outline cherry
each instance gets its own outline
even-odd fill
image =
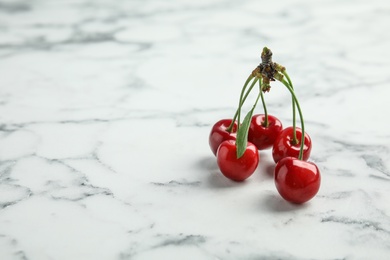
[[[236,138],[237,126],[237,122],[234,122],[231,133],[228,129],[232,122],[232,119],[224,119],[215,123],[211,130],[209,137],[209,144],[211,149],[215,156],[217,152],[219,146],[223,141],[228,140],[235,140]]]
[[[252,117],[250,127],[248,133],[248,140],[256,146],[260,150],[271,148],[279,134],[283,129],[281,121],[277,118],[271,115],[268,115],[267,126],[266,123],[266,116],[263,114],[257,114]]]
[[[218,149],[217,154],[217,163],[222,174],[226,177],[234,181],[238,182],[243,181],[252,175],[256,169],[258,165],[259,161],[259,156],[258,151],[255,145],[249,142],[243,155],[239,158],[237,158],[237,149],[235,140],[227,140],[222,142]]]
[[[281,131],[275,141],[273,146],[272,153],[273,158],[276,163],[283,158],[288,157],[293,157],[298,158],[300,151],[302,139],[302,132],[300,128],[296,127],[296,135],[297,137],[295,145],[292,139],[294,139],[293,134],[293,127],[288,127]],[[302,160],[306,161],[309,159],[312,147],[311,139],[309,135],[305,132],[304,139]]]
[[[308,201],[316,195],[320,187],[321,179],[320,172],[318,168],[314,163],[303,161],[293,157],[285,157],[278,162],[275,168],[275,172],[274,177],[276,187],[280,195],[286,200],[293,203],[300,204]]]

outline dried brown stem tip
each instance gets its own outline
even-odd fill
[[[256,67],[252,72],[252,74],[251,72],[252,77],[258,77],[260,75],[260,71],[259,67]]]
[[[252,73],[253,76],[256,70],[256,74],[260,74],[263,80],[263,91],[269,91],[270,89],[270,81],[275,81],[275,78],[280,81],[283,79],[283,75],[277,72],[281,72],[285,71],[285,67],[282,66],[272,61],[272,51],[266,47],[264,47],[262,52],[261,54],[261,58],[262,62],[259,65]]]

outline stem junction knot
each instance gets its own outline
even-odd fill
[[[265,47],[264,47],[262,52],[261,55],[261,59],[262,61],[258,66],[252,73],[253,77],[255,73],[257,77],[262,77],[263,81],[263,86],[262,88],[263,92],[269,92],[271,87],[270,84],[271,81],[275,81],[275,79],[281,81],[283,78],[283,74],[278,73],[280,72],[284,72],[286,68],[272,61],[272,52],[269,48]]]

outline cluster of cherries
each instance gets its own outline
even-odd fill
[[[321,181],[320,171],[314,163],[307,161],[310,156],[312,144],[309,136],[305,131],[302,112],[291,81],[284,67],[272,61],[272,51],[264,46],[261,56],[262,61],[258,67],[251,72],[241,91],[238,108],[233,119],[223,119],[214,124],[209,136],[209,142],[212,152],[216,155],[219,168],[223,175],[234,181],[243,181],[252,175],[258,166],[260,158],[258,150],[262,150],[272,148],[272,155],[275,162],[274,179],[277,190],[284,199],[290,202],[300,204],[309,200],[317,194]],[[293,126],[283,129],[281,121],[272,115],[268,115],[263,93],[270,91],[270,82],[277,80],[284,84],[291,95],[292,99]],[[241,122],[241,108],[257,82],[259,86],[259,92],[252,108]],[[253,114],[259,99],[262,100],[264,114]],[[296,127],[296,110],[298,110],[301,124],[301,128]]]

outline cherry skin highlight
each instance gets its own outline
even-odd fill
[[[218,149],[217,154],[217,163],[222,174],[226,177],[234,181],[238,182],[243,181],[252,175],[256,169],[258,165],[259,161],[259,156],[258,151],[255,145],[249,142],[248,143],[245,151],[242,157],[237,158],[236,140],[227,140],[222,142]]]
[[[209,145],[215,156],[216,154],[219,146],[223,141],[228,140],[235,140],[236,138],[237,126],[237,122],[234,123],[231,134],[227,130],[230,125],[232,121],[232,119],[222,119],[214,124],[209,135]]]
[[[272,153],[273,158],[276,163],[283,158],[288,157],[293,157],[298,158],[301,144],[302,132],[300,128],[296,127],[297,143],[293,145],[293,127],[288,127],[281,131],[277,138],[276,138],[275,142],[273,146]],[[311,137],[306,133],[305,134],[304,144],[303,151],[303,156],[302,160],[306,161],[309,159],[312,147]]]
[[[318,168],[314,163],[303,161],[293,157],[286,157],[279,161],[276,166],[275,169],[274,179],[276,187],[280,195],[286,200],[293,203],[297,204],[301,204],[306,202],[313,198],[317,193],[320,187],[321,179],[320,172]]]
[[[283,128],[281,121],[277,118],[271,115],[268,115],[268,125],[266,126],[264,125],[265,119],[265,114],[259,114],[252,117],[250,127],[248,133],[248,141],[252,143],[260,150],[271,148]]]

